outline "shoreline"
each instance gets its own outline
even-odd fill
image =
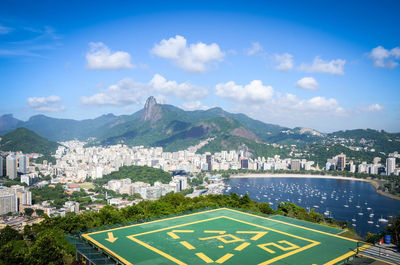
[[[366,179],[351,177],[340,176],[326,175],[322,175],[300,174],[295,174],[281,173],[283,174],[277,173],[266,173],[258,174],[251,173],[247,174],[243,174],[231,175],[230,178],[305,178],[328,179],[351,180],[358,181],[362,181],[370,183],[371,185],[375,187],[376,192],[381,195],[392,199],[399,200],[400,200],[400,197],[390,194],[386,193],[381,190],[377,189],[379,188],[379,184],[378,182],[374,180]]]

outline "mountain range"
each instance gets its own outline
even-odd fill
[[[110,145],[120,143],[129,145],[162,146],[167,151],[181,150],[197,143],[205,139],[211,138],[215,139],[198,151],[201,152],[237,149],[244,146],[254,155],[268,155],[279,154],[284,155],[286,151],[272,144],[279,144],[294,145],[304,148],[336,144],[338,139],[356,138],[356,144],[365,145],[371,147],[376,146],[376,151],[389,152],[400,150],[400,133],[396,134],[373,130],[355,130],[341,131],[328,134],[324,134],[310,128],[289,128],[273,124],[265,123],[251,118],[243,114],[236,114],[225,111],[220,108],[213,108],[205,110],[186,111],[171,105],[157,103],[154,97],[149,97],[146,102],[144,108],[130,115],[116,116],[112,114],[103,115],[97,118],[78,121],[71,119],[61,119],[53,118],[43,115],[36,115],[25,121],[17,120],[11,114],[0,116],[0,136],[17,128],[24,127],[51,141],[65,141],[74,139],[83,140],[91,139],[89,145]]]

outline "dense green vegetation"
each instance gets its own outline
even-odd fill
[[[63,207],[64,203],[68,201],[74,201],[79,202],[82,207],[92,203],[90,196],[87,195],[85,191],[81,190],[80,192],[76,191],[71,194],[67,194],[64,189],[60,183],[53,187],[51,186],[45,186],[41,188],[31,188],[30,190],[32,193],[32,203],[40,203],[44,201],[49,201],[51,206],[58,209]]]
[[[280,214],[313,222],[337,226],[344,228],[348,228],[348,223],[340,222],[330,219],[326,219],[320,214],[313,211],[309,212],[302,208],[290,203],[281,203],[276,211],[271,208],[268,203],[258,203],[251,200],[248,195],[240,197],[236,194],[226,195],[213,195],[190,198],[184,197],[183,194],[178,193],[176,194],[169,194],[156,201],[143,201],[136,205],[120,209],[114,208],[110,206],[106,206],[98,212],[89,211],[79,215],[69,214],[65,217],[55,217],[51,218],[44,216],[44,221],[39,224],[34,224],[31,226],[26,226],[21,234],[9,227],[3,229],[0,233],[0,264],[4,265],[33,264],[31,265],[44,264],[69,264],[74,256],[74,248],[65,240],[64,235],[95,227],[127,222],[136,222],[142,220],[150,220],[157,217],[176,214],[208,208],[223,207],[239,208],[261,214]]]
[[[243,147],[245,145],[249,152],[252,153],[253,157],[272,157],[275,155],[280,155],[283,157],[287,157],[289,153],[289,149],[284,149],[276,148],[271,145],[266,144],[262,143],[258,143],[248,139],[241,137],[230,135],[225,134],[215,139],[206,145],[202,148],[197,151],[202,154],[206,152],[210,152],[212,153],[219,152],[225,150],[227,151],[232,150],[238,150],[239,147]]]
[[[381,131],[370,129],[362,130],[364,129],[358,129],[354,130],[350,130],[334,132],[328,136],[333,137],[344,138],[348,139],[350,138],[355,140],[354,146],[360,146],[360,142],[365,141],[373,143],[373,147],[377,152],[391,153],[396,151],[400,151],[400,133],[389,133],[385,131],[381,130]]]
[[[124,166],[119,168],[119,170],[110,174],[103,176],[103,178],[92,181],[97,184],[102,185],[106,183],[110,180],[117,179],[123,179],[128,178],[132,180],[132,182],[142,181],[143,182],[149,183],[152,185],[157,181],[164,183],[169,183],[172,179],[172,175],[169,173],[162,170],[146,166]]]
[[[337,144],[327,146],[319,144],[312,144],[303,149],[308,153],[300,158],[304,158],[308,160],[314,161],[319,164],[320,168],[324,167],[326,163],[328,158],[331,158],[337,155],[342,153],[346,154],[347,161],[352,160],[357,164],[364,162],[371,163],[374,157],[381,157],[382,159],[387,157],[378,152],[362,151],[355,151],[341,145]]]
[[[25,128],[18,128],[13,131],[6,134],[1,137],[0,146],[0,150],[7,151],[12,151],[14,152],[21,151],[24,153],[36,153],[45,154],[54,153],[60,144],[50,141]]]
[[[56,158],[49,154],[44,154],[46,155],[41,156],[36,159],[32,160],[32,162],[34,162],[38,164],[43,164],[43,161],[46,160],[47,162],[53,164],[51,165],[55,165],[56,163]]]

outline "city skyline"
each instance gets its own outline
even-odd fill
[[[396,1],[354,1],[346,5],[331,1],[322,3],[315,1],[277,3],[253,1],[247,3],[235,2],[200,3],[156,2],[152,5],[144,2],[122,2],[112,5],[104,1],[86,2],[78,6],[66,1],[32,3],[21,1],[24,5],[20,7],[20,2],[6,1],[0,13],[0,57],[2,88],[3,95],[0,99],[0,115],[13,113],[16,118],[25,120],[36,114],[44,114],[52,117],[77,119],[94,118],[106,113],[131,114],[141,109],[147,97],[154,94],[158,102],[172,104],[187,110],[221,107],[230,112],[243,113],[255,119],[290,127],[309,127],[324,132],[347,129],[364,128],[384,129],[393,132],[400,132],[399,87],[400,31],[397,26],[400,19],[396,15],[400,6]]]

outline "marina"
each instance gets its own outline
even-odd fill
[[[268,202],[275,210],[280,202],[289,202],[294,203],[310,211],[312,209],[326,217],[330,217],[342,221],[348,221],[353,229],[361,236],[365,236],[367,232],[376,233],[384,229],[388,224],[390,220],[400,212],[400,205],[398,201],[378,194],[373,186],[367,182],[350,180],[338,179],[310,178],[233,178],[226,181],[229,186],[224,192],[226,193],[235,192],[242,196],[247,193],[254,200],[258,202]]]

